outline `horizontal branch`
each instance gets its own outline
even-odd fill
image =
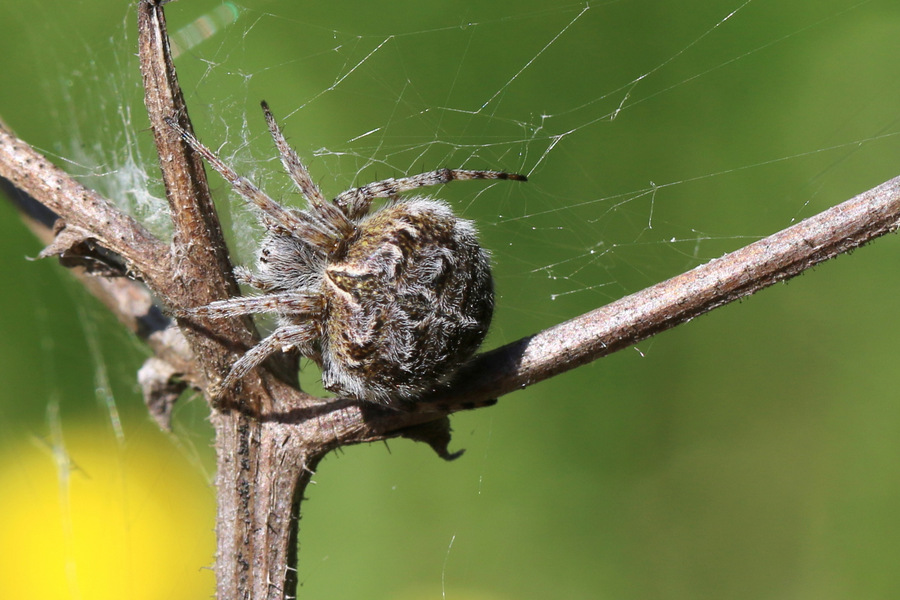
[[[470,402],[497,397],[543,380],[635,344],[651,336],[798,274],[827,260],[861,246],[885,234],[896,231],[900,225],[900,176],[773,235],[670,279],[532,336],[478,356],[464,371],[453,391],[453,398],[464,398]]]

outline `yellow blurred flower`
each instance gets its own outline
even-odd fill
[[[213,596],[214,576],[210,568],[214,558],[214,493],[201,474],[162,435],[137,435],[120,444],[102,428],[73,426],[64,428],[64,445],[21,444],[0,454],[0,597],[36,600],[66,598],[92,600],[193,599]]]

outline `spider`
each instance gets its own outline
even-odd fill
[[[192,135],[167,118],[167,123],[217,171],[247,203],[259,209],[259,218],[266,231],[259,252],[256,273],[241,267],[234,269],[237,280],[259,290],[261,294],[227,299],[187,310],[186,315],[214,319],[262,313],[276,313],[277,329],[235,361],[226,377],[213,387],[211,395],[218,396],[275,352],[296,349],[320,366],[323,386],[333,393],[358,400],[399,407],[443,386],[474,353],[486,335],[493,311],[493,285],[488,254],[478,243],[473,222],[456,217],[447,204],[427,197],[399,198],[403,192],[459,180],[486,179],[527,180],[523,175],[492,171],[442,169],[408,177],[380,181],[345,191],[328,203],[294,150],[290,147],[265,101],[262,110],[284,167],[309,205],[304,211],[283,207],[229,167]],[[370,213],[372,201],[386,197],[386,205]]]

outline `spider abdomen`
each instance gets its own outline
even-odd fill
[[[457,218],[446,204],[432,200],[417,198],[386,207],[360,223],[357,238],[348,246],[343,259],[327,264],[321,290],[326,301],[327,329],[322,340],[323,383],[330,391],[388,405],[395,399],[410,400],[431,391],[451,378],[456,369],[474,353],[486,334],[493,310],[493,289],[487,253],[479,246],[472,223]]]

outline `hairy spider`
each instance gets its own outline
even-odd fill
[[[388,179],[343,192],[328,203],[293,149],[288,144],[265,101],[261,105],[283,165],[308,203],[306,211],[284,208],[249,181],[238,175],[198,140],[169,119],[167,123],[227,181],[244,200],[260,209],[260,222],[266,229],[255,274],[240,266],[234,271],[239,281],[260,290],[262,294],[219,301],[187,311],[192,316],[219,318],[270,312],[278,314],[278,328],[234,363],[228,374],[212,392],[216,396],[276,352],[295,349],[321,366],[323,386],[336,394],[375,403],[399,406],[444,385],[464,362],[471,357],[486,335],[493,311],[493,286],[488,253],[479,246],[473,222],[458,218],[445,203],[425,197],[399,198],[400,193],[456,180],[489,179],[527,180],[524,176],[504,172],[444,169],[398,179]],[[369,214],[373,199],[388,198],[385,206]]]

